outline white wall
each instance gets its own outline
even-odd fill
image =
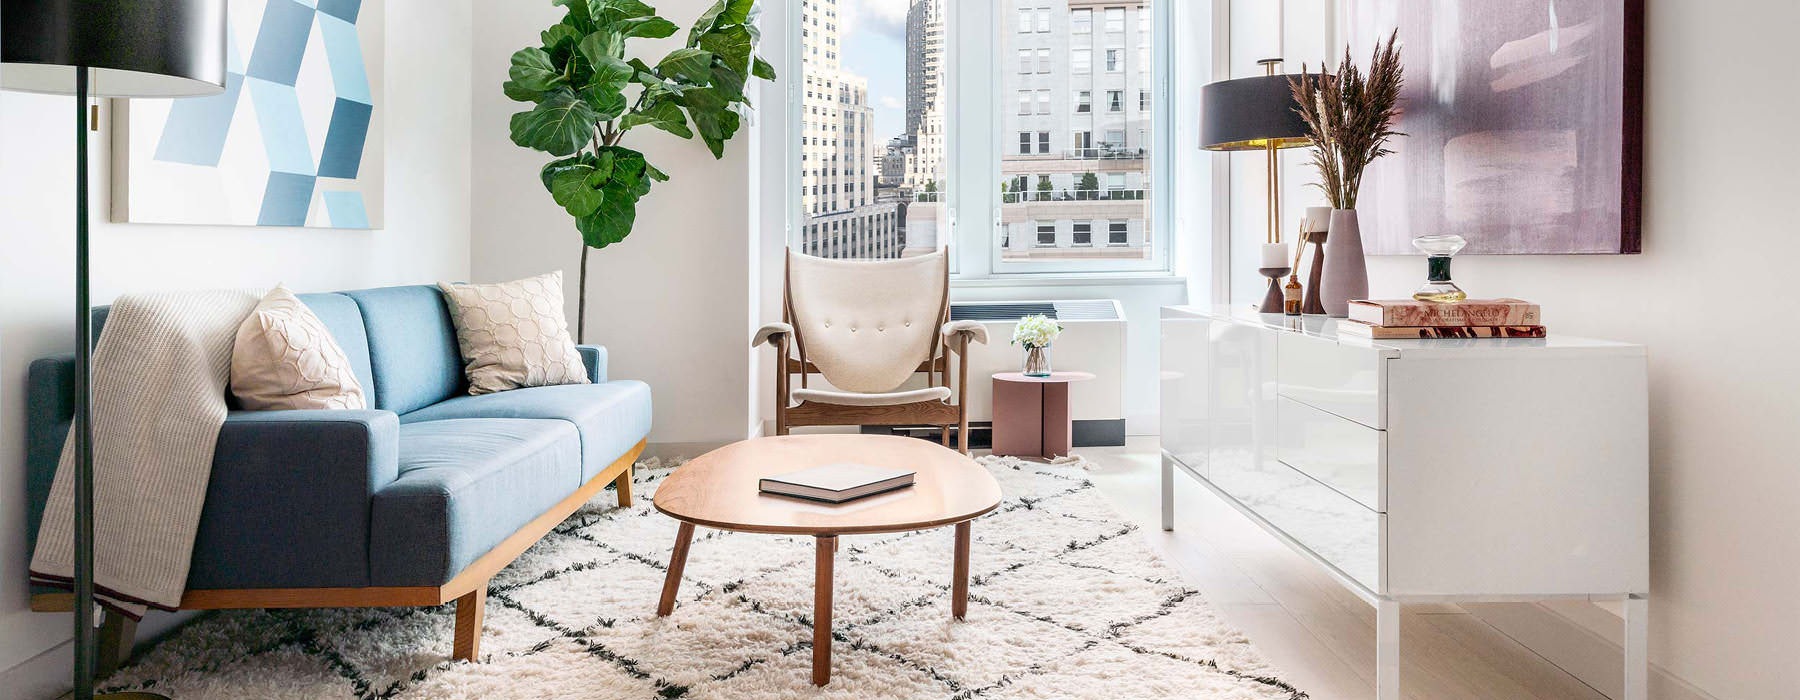
[[[1639,342],[1649,347],[1651,380],[1652,661],[1668,672],[1719,699],[1795,698],[1792,664],[1800,655],[1800,409],[1800,371],[1790,357],[1800,338],[1792,316],[1793,262],[1800,257],[1800,239],[1781,213],[1800,191],[1800,141],[1768,136],[1788,131],[1800,106],[1791,81],[1757,68],[1786,65],[1791,59],[1789,36],[1800,23],[1800,4],[1767,0],[1648,3],[1644,254],[1632,256],[1459,257],[1454,268],[1458,283],[1476,296],[1516,296],[1542,303],[1551,332]],[[1406,295],[1424,278],[1423,260],[1411,256],[1370,258],[1372,296],[1390,298]],[[1296,11],[1309,0],[1287,0],[1287,36],[1315,34],[1328,14]],[[1604,690],[1618,685],[1616,676],[1589,681]]]
[[[744,438],[750,424],[748,352],[751,295],[750,234],[754,128],[745,128],[727,147],[725,160],[716,162],[700,140],[685,141],[649,127],[633,130],[622,145],[643,151],[652,163],[672,176],[641,201],[635,231],[624,241],[590,255],[587,342],[609,347],[611,376],[644,380],[652,386],[655,409],[651,443],[716,443]],[[571,319],[576,309],[575,283],[582,243],[572,220],[543,189],[537,173],[551,157],[510,143],[507,119],[527,105],[508,100],[501,91],[513,51],[538,44],[539,32],[559,20],[564,10],[547,2],[477,1],[475,7],[474,63],[472,67],[474,187],[479,195],[473,203],[472,278],[482,282],[506,280],[561,269],[565,275]],[[629,51],[652,63],[685,41],[686,30],[712,2],[708,0],[664,0],[656,4],[660,14],[685,28],[673,38],[657,41],[634,40]]]
[[[126,291],[219,287],[268,287],[280,282],[304,292],[467,278],[469,273],[470,187],[469,0],[443,2],[397,2],[387,5],[386,230],[368,231],[127,225],[107,223],[109,162],[105,123],[93,142],[93,286],[97,304]],[[39,356],[72,351],[74,186],[72,98],[0,93],[0,563],[0,698],[17,691],[21,663],[67,640],[69,616],[28,612],[25,568],[31,550],[24,536],[24,382],[28,363]],[[33,674],[66,679],[67,652],[61,649],[32,664]]]

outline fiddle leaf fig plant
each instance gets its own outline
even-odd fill
[[[687,140],[698,135],[716,159],[723,157],[725,143],[734,137],[752,106],[744,88],[752,77],[773,81],[776,71],[755,52],[761,37],[755,23],[759,10],[754,0],[718,0],[692,25],[685,44],[651,63],[627,53],[630,39],[665,39],[681,30],[641,0],[550,0],[567,11],[562,20],[540,33],[541,45],[522,49],[512,55],[505,96],[534,106],[511,117],[510,132],[513,143],[556,157],[541,169],[541,181],[555,202],[572,216],[583,239],[578,337],[585,337],[585,283],[588,250],[621,242],[632,232],[639,200],[650,192],[653,182],[668,181],[669,175],[650,164],[642,153],[620,144],[633,128],[648,126]]]

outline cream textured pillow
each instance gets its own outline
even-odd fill
[[[516,281],[482,285],[441,283],[456,328],[458,342],[472,396],[528,387],[589,383],[586,368],[568,330],[565,314],[561,271]]]
[[[264,297],[237,329],[230,369],[230,390],[246,410],[361,409],[367,407],[365,395],[346,355],[321,320],[289,290],[279,286]]]

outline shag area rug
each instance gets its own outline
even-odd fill
[[[678,524],[651,507],[648,498],[672,468],[652,460],[638,465],[639,504],[620,510],[609,491],[565,522],[491,582],[481,663],[450,662],[453,608],[236,611],[207,614],[178,630],[102,684],[114,690],[152,689],[182,700],[217,698],[497,698],[694,699],[1169,698],[1293,700],[1307,695],[1281,680],[1242,634],[1224,625],[1211,608],[1142,542],[1135,526],[1119,517],[1091,484],[1079,457],[1051,464],[985,457],[1005,496],[1002,507],[973,524],[971,599],[966,622],[952,623],[948,601],[953,545],[952,528],[900,535],[843,537],[836,565],[834,674],[828,687],[809,685],[814,548],[810,539],[700,530],[692,544],[678,607],[668,619],[653,615]]]

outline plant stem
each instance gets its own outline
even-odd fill
[[[582,251],[580,261],[580,269],[578,275],[578,297],[577,342],[585,345],[586,302],[586,278],[588,270],[588,257],[590,248],[584,240],[582,244]]]

